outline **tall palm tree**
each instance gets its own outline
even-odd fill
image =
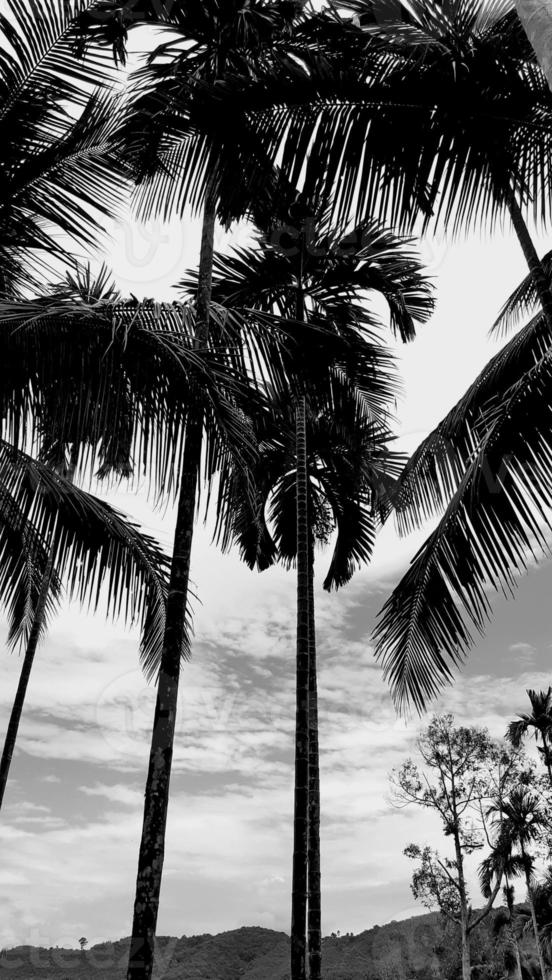
[[[280,104],[274,109],[274,87],[240,86],[242,104],[249,97],[251,118],[263,120],[267,150],[281,149],[283,172],[291,178],[304,169],[306,189],[323,190],[328,182],[338,187],[336,210],[340,216],[379,207],[401,224],[455,220],[457,228],[483,219],[489,225],[508,207],[528,260],[533,292],[544,312],[491,361],[468,392],[418,450],[405,471],[396,503],[402,528],[410,529],[441,508],[447,508],[442,521],[385,607],[376,636],[378,652],[399,704],[410,699],[420,709],[447,679],[473,640],[461,611],[481,631],[490,611],[487,583],[511,590],[516,569],[525,565],[527,549],[546,542],[534,512],[547,500],[550,482],[546,449],[549,430],[547,351],[551,340],[548,281],[519,217],[518,207],[532,204],[535,214],[545,218],[549,204],[548,184],[550,93],[514,15],[492,4],[458,2],[401,6],[401,21],[393,25],[376,6],[353,0],[346,5],[355,13],[367,41],[362,55],[349,28],[351,70],[328,80],[298,66],[282,76]]]
[[[10,629],[8,638],[10,645],[25,644],[25,655],[0,762],[0,808],[2,803],[35,652],[49,617],[57,606],[65,583],[68,594],[95,609],[98,605],[101,587],[105,586],[107,611],[112,615],[123,615],[130,622],[140,621],[142,629],[141,659],[147,673],[153,674],[158,666],[164,624],[169,562],[152,538],[144,534],[118,512],[95,496],[74,487],[71,481],[48,466],[13,448],[4,440],[0,440],[0,550],[1,560],[0,599],[9,612]]]
[[[531,703],[531,714],[524,713],[518,716],[519,720],[510,722],[507,729],[506,736],[514,748],[519,748],[525,736],[532,731],[536,740],[540,738],[543,746],[538,746],[539,751],[542,755],[548,772],[549,780],[552,786],[552,766],[551,747],[549,739],[552,732],[552,686],[546,691],[527,690],[527,694]]]
[[[308,733],[308,838],[307,863],[309,978],[319,980],[321,974],[320,804],[317,668],[314,590],[314,546],[328,544],[332,532],[336,533],[330,567],[323,585],[328,590],[347,584],[356,568],[370,560],[378,525],[385,513],[387,502],[386,489],[400,469],[400,458],[389,450],[390,432],[367,418],[361,406],[336,384],[334,411],[307,412],[307,510],[309,517],[309,554],[308,577],[309,604]],[[289,567],[296,564],[298,547],[296,499],[297,458],[291,407],[273,405],[268,431],[262,433],[259,457],[255,469],[255,483],[258,494],[258,521],[252,525],[250,509],[243,513],[240,504],[242,497],[241,487],[235,486],[235,503],[232,508],[235,538],[248,565],[262,570],[277,559]]]
[[[159,47],[135,79],[136,93],[128,110],[127,149],[140,185],[138,196],[139,214],[181,210],[187,202],[202,210],[202,232],[196,297],[197,323],[194,345],[201,351],[209,345],[211,329],[211,289],[216,216],[226,224],[254,210],[267,212],[278,178],[271,158],[260,152],[244,115],[234,111],[231,122],[216,107],[217,86],[226,76],[247,75],[277,59],[289,60],[300,42],[300,29],[304,19],[302,2],[285,4],[256,0],[244,6],[240,1],[214,2],[191,3],[178,8],[176,28],[180,36]],[[174,579],[169,599],[168,624],[167,649],[160,686],[155,718],[146,795],[128,973],[129,980],[150,977],[160,884],[178,679],[178,641],[182,620],[182,605],[187,589],[198,473],[202,451],[202,409],[188,426],[182,462],[182,479],[174,554],[181,558],[173,563]],[[214,98],[215,111],[207,114],[204,94]],[[306,617],[301,614],[303,647],[307,639]],[[297,706],[305,717],[305,703]]]
[[[522,856],[514,853],[512,839],[502,831],[498,835],[490,854],[481,864],[479,868],[479,878],[483,896],[488,899],[492,893],[494,883],[504,880],[503,894],[507,904],[508,916],[506,923],[508,933],[509,945],[514,954],[517,973],[515,980],[523,980],[520,950],[514,926],[515,913],[514,904],[514,889],[509,880],[525,872]]]
[[[373,331],[376,322],[360,301],[364,290],[380,291],[389,304],[391,327],[406,340],[414,335],[416,321],[423,322],[432,310],[432,298],[416,256],[405,248],[403,241],[373,225],[365,224],[347,234],[333,230],[326,215],[316,214],[306,201],[297,200],[283,226],[277,222],[261,238],[262,249],[236,249],[232,255],[215,257],[213,298],[234,308],[258,310],[263,317],[276,317],[274,324],[293,318],[319,325],[328,332],[350,339],[353,345],[345,366],[347,383],[371,419],[385,419],[394,388],[388,372],[389,358]],[[308,882],[308,856],[310,848],[312,877],[311,965],[315,978],[320,967],[319,934],[319,842],[317,838],[316,772],[319,766],[315,744],[309,752],[309,727],[315,731],[316,683],[312,596],[312,567],[308,483],[308,417],[317,404],[330,405],[339,390],[317,373],[317,339],[313,335],[306,349],[295,353],[309,384],[298,389],[293,404],[295,423],[295,464],[293,468],[296,514],[294,552],[297,570],[297,629],[294,848],[292,883],[291,975],[294,980],[303,980],[306,967],[306,917]],[[314,820],[309,845],[309,753],[312,760],[311,808]],[[309,692],[313,694],[313,711],[309,717]],[[186,280],[187,289],[193,289],[194,280]],[[347,421],[337,419],[346,431]],[[309,647],[313,655],[309,665]]]
[[[540,799],[524,787],[518,787],[509,794],[508,798],[489,808],[489,812],[498,814],[506,850],[517,848],[520,861],[519,866],[525,878],[536,946],[542,980],[546,980],[546,971],[535,910],[533,887],[534,858],[531,852],[532,845],[538,842],[548,825],[548,821],[543,811]]]

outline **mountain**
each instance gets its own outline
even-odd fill
[[[432,913],[372,928],[357,935],[327,937],[323,940],[324,980],[455,980],[458,943],[457,936],[444,929],[440,915]],[[155,980],[289,980],[289,938],[285,933],[257,927],[245,927],[216,935],[207,934],[182,938],[158,937]],[[124,980],[130,940],[124,939],[116,942],[99,944],[86,950],[21,946],[0,952],[0,977],[18,980]],[[481,962],[487,961],[492,942],[490,922],[480,934],[477,959]],[[486,980],[495,974],[474,970],[474,980]]]

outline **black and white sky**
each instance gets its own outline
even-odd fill
[[[197,594],[193,659],[183,670],[159,928],[159,934],[190,935],[258,924],[288,932],[292,831],[295,587],[293,575],[277,568],[256,576],[232,554],[223,556],[210,545],[209,529],[198,528],[194,546],[192,577]],[[154,693],[138,671],[137,633],[65,605],[37,655],[0,824],[2,918],[0,922],[0,946],[19,944],[74,946],[83,934],[92,942],[129,935]],[[370,637],[377,612],[423,538],[399,540],[390,525],[380,536],[372,564],[339,594],[323,594],[320,584],[328,556],[317,555],[317,614],[320,657],[323,931],[357,931],[423,911],[413,900],[409,887],[410,865],[401,852],[409,842],[441,844],[438,826],[412,810],[395,810],[389,801],[388,772],[411,752],[420,719],[398,720],[372,653]],[[461,394],[499,344],[486,334],[504,298],[525,273],[518,247],[509,234],[482,241],[475,237],[460,243],[437,238],[423,244],[424,256],[438,286],[438,310],[410,348],[398,351],[405,385],[404,398],[398,407],[400,447],[411,450]],[[525,688],[549,685],[552,639],[552,564],[544,561],[522,578],[515,601],[497,600],[494,620],[452,686],[434,708],[453,711],[458,722],[486,725],[500,737],[510,717],[524,708]],[[197,259],[198,223],[175,221],[168,225],[122,223],[113,227],[114,248],[109,258],[122,290],[139,296],[172,297],[171,284]],[[173,511],[156,512],[145,494],[122,487],[107,496],[170,547]],[[0,656],[0,730],[4,732],[22,661],[6,652]],[[474,876],[472,899],[479,901]],[[0,622],[0,647],[6,631]]]

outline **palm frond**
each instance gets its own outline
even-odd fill
[[[4,486],[0,478],[0,599],[8,614],[8,644],[13,647],[19,643],[26,644],[34,621],[44,579],[48,577],[50,584],[43,614],[43,628],[54,611],[61,597],[61,583],[51,564],[50,557],[46,543],[42,541],[34,526],[11,493]]]
[[[0,33],[5,41],[0,57],[0,124],[5,124],[7,114],[14,111],[17,106],[48,94],[50,103],[64,99],[77,104],[87,102],[90,85],[110,84],[115,78],[110,57],[96,45],[89,46],[85,62],[77,56],[74,45],[75,28],[79,21],[88,15],[93,21],[101,4],[94,0],[5,0],[0,17]]]
[[[385,676],[390,680],[397,705],[402,706],[412,702],[419,711],[452,677],[452,673],[473,643],[466,620],[481,631],[490,614],[489,588],[512,593],[518,572],[527,567],[529,554],[549,553],[544,529],[550,527],[552,456],[549,438],[552,416],[551,385],[552,369],[549,357],[545,356],[511,389],[508,397],[496,412],[481,443],[439,525],[414,558],[410,568],[384,606],[376,632],[376,657],[383,663]],[[501,476],[491,485],[485,478],[485,465]]]
[[[90,244],[104,227],[98,217],[117,213],[126,172],[120,154],[115,152],[115,132],[120,118],[112,92],[116,76],[110,53],[91,42],[84,62],[75,50],[75,31],[81,17],[101,18],[102,3],[89,0],[6,0],[0,15],[0,139],[3,182],[0,197],[0,255],[1,263],[0,293],[8,296],[24,288],[28,293],[51,267],[51,257],[68,258],[72,245],[61,246],[62,234]]]
[[[119,109],[111,93],[90,96],[78,119],[66,127],[64,133],[50,146],[44,145],[20,160],[12,172],[8,172],[0,203],[8,234],[4,239],[8,249],[31,250],[51,248],[63,254],[51,229],[63,232],[71,238],[90,244],[101,236],[105,216],[116,216],[125,202],[125,183],[129,181],[117,149],[119,118]]]
[[[145,473],[157,497],[172,494],[179,485],[181,458],[188,420],[202,418],[204,446],[199,483],[207,484],[206,509],[211,503],[211,488],[218,484],[215,512],[217,523],[230,519],[225,504],[233,473],[253,507],[256,494],[249,475],[257,455],[257,439],[252,419],[264,412],[266,385],[283,399],[292,397],[281,350],[283,329],[267,330],[256,316],[241,316],[239,312],[212,304],[209,344],[201,351],[195,343],[195,305],[121,302],[106,283],[103,290],[85,280],[76,291],[74,282],[37,301],[0,304],[0,347],[4,356],[0,373],[0,396],[5,430],[13,443],[22,446],[34,436],[51,459],[68,443],[82,444],[78,470],[87,474],[95,466],[100,477]]]
[[[95,610],[101,599],[105,603],[108,615],[124,617],[127,622],[139,624],[141,629],[140,655],[145,671],[152,677],[158,667],[163,639],[169,562],[152,537],[144,534],[117,511],[98,498],[77,488],[50,468],[1,441],[0,446],[0,485],[3,497],[7,500],[6,515],[17,514],[25,518],[25,534],[33,544],[32,550],[26,549],[34,577],[34,593],[50,562],[55,575],[52,591],[54,598],[59,592],[59,582],[63,581],[69,595]],[[12,628],[12,639],[20,638],[22,630]],[[182,654],[188,654],[188,641]],[[28,612],[24,620],[27,624],[30,617]],[[12,618],[16,610],[12,605]]]
[[[303,274],[309,292],[320,314],[337,313],[342,305],[366,291],[382,294],[389,306],[391,328],[405,340],[413,339],[416,323],[425,323],[435,308],[431,285],[424,273],[420,259],[410,242],[370,221],[346,230],[334,230],[325,218],[315,214],[310,218],[295,225],[291,215],[283,225],[275,225],[268,234],[261,236],[258,248],[236,248],[228,254],[215,256],[213,289],[215,298],[220,302],[241,307],[253,307],[269,312],[275,309],[283,316],[292,317],[294,312],[295,285],[299,259],[297,244],[300,234],[307,237]],[[196,275],[190,272],[181,284],[187,294],[196,288]]]
[[[407,534],[444,509],[454,494],[486,435],[488,418],[493,406],[502,404],[511,388],[524,379],[549,347],[552,337],[543,317],[539,315],[510,340],[501,351],[494,355],[462,397],[446,416],[413,453],[398,481],[394,503],[400,533]],[[484,479],[493,487],[500,479],[502,461],[498,461],[498,470],[492,470],[490,458],[482,460]]]
[[[513,182],[521,198],[540,219],[549,213],[549,156],[551,96],[544,75],[528,48],[521,26],[503,5],[478,3],[475,18],[471,0],[455,0],[446,12],[439,3],[399,4],[393,23],[372,23],[364,50],[364,65],[355,55],[336,72],[296,69],[258,81],[227,81],[227,100],[237,99],[259,123],[267,149],[280,155],[283,174],[294,184],[299,182],[311,197],[335,187],[335,214],[340,218],[377,216],[395,228],[412,229],[420,217],[425,223],[457,229],[473,226],[493,227],[504,210],[508,188]]]
[[[528,315],[534,313],[539,304],[533,276],[529,273],[510,295],[501,309],[491,329],[490,334],[504,334],[515,327]],[[545,253],[541,260],[547,280],[552,281],[552,251]]]
[[[526,717],[519,720],[510,722],[508,725],[506,733],[506,738],[514,748],[519,748],[522,743],[524,735],[526,734],[528,726],[528,718]]]

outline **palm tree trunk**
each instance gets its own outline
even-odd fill
[[[307,454],[306,415],[306,399],[303,395],[298,401],[296,409],[296,446],[297,554],[297,626],[295,768],[293,864],[292,873],[291,952],[291,980],[306,980],[306,932],[309,786],[309,549]]]
[[[188,418],[181,467],[181,478],[167,606],[165,632],[162,652],[145,795],[143,825],[140,846],[132,931],[126,980],[151,980],[154,960],[155,939],[165,846],[165,838],[178,694],[181,656],[185,635],[186,612],[197,490],[202,451],[203,411],[198,402],[197,412]],[[197,301],[196,347],[204,346],[208,338],[216,212],[216,200],[213,188],[208,186],[203,221]]]
[[[542,735],[544,754],[545,762],[547,769],[550,783],[552,787],[552,768],[550,754],[550,746],[545,732],[543,731]]]
[[[310,534],[309,587],[309,799],[308,822],[308,941],[309,975],[310,980],[321,980],[321,885],[320,862],[320,794],[317,671],[315,616],[314,595],[314,558],[313,537],[312,530]]]
[[[512,889],[509,883],[507,874],[505,876],[505,887],[507,904],[510,916],[510,920],[508,929],[516,960],[516,965],[517,975],[516,980],[523,980],[520,951],[514,927],[514,920],[515,912]]]
[[[515,6],[517,13],[548,82],[549,87],[552,88],[552,9],[548,0],[515,0]]]
[[[53,566],[53,560],[51,556],[47,563],[40,587],[35,613],[26,648],[16,693],[11,712],[0,763],[0,807],[1,809],[23,709],[29,680],[39,639],[42,631]]]
[[[547,325],[552,331],[552,292],[542,263],[533,242],[514,192],[510,190],[507,195],[507,203],[512,223],[521,247],[534,283]]]
[[[546,980],[546,968],[544,962],[535,910],[531,882],[529,873],[526,867],[525,875],[528,899],[530,907],[534,935],[542,980]],[[525,854],[522,847],[522,855],[525,860]]]
[[[44,621],[53,568],[53,554],[50,554],[44,573],[39,591],[35,613],[26,648],[19,680],[7,730],[0,762],[0,810],[2,805],[16,742],[29,681],[40,636],[44,625]],[[73,482],[76,466],[78,462],[78,447],[75,443],[72,448],[69,467],[65,477],[69,482]]]

